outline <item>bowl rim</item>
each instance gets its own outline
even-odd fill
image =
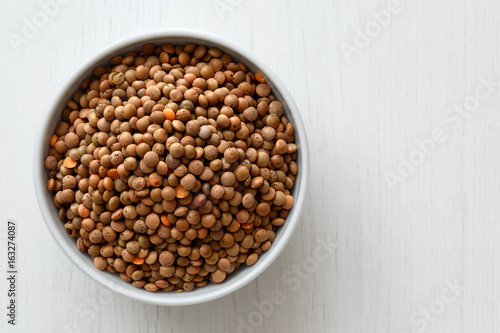
[[[216,34],[192,29],[178,29],[163,29],[147,30],[121,39],[101,49],[86,59],[78,68],[68,75],[52,97],[46,109],[36,136],[33,155],[34,159],[33,164],[35,189],[38,205],[42,213],[45,223],[59,246],[70,260],[82,271],[95,281],[115,292],[141,302],[165,306],[178,306],[198,304],[214,300],[232,293],[251,282],[272,264],[286,246],[298,224],[306,196],[309,173],[309,162],[307,138],[304,125],[297,107],[286,87],[275,73],[270,68],[251,52],[229,40]],[[54,119],[61,111],[61,107],[75,84],[80,83],[83,76],[88,75],[97,64],[104,61],[109,61],[110,56],[123,54],[125,48],[138,47],[142,44],[162,39],[177,39],[175,38],[195,41],[220,47],[230,54],[243,58],[264,73],[266,78],[273,87],[273,91],[277,91],[286,106],[286,114],[290,113],[293,119],[295,130],[300,141],[298,158],[300,167],[299,171],[300,175],[299,182],[294,185],[300,187],[294,198],[295,202],[293,209],[287,217],[286,227],[278,240],[273,245],[266,255],[259,258],[258,264],[248,268],[246,274],[240,275],[235,281],[219,284],[218,288],[208,293],[195,294],[194,292],[182,293],[175,293],[176,297],[171,297],[164,293],[150,293],[142,289],[138,289],[130,285],[133,289],[125,287],[121,284],[113,281],[108,272],[103,272],[96,269],[88,269],[88,261],[75,246],[70,244],[64,237],[69,239],[68,235],[62,233],[61,226],[54,222],[54,206],[43,181],[46,176],[43,164],[48,146],[45,139],[51,129]]]

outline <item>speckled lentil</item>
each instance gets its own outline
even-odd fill
[[[183,46],[149,44],[143,46],[141,52],[134,52],[112,58],[109,66],[97,68],[68,102],[50,140],[50,150],[43,164],[50,175],[46,186],[54,195],[54,202],[69,234],[76,239],[77,249],[90,255],[97,269],[119,274],[123,280],[148,291],[190,291],[209,282],[220,283],[243,263],[248,266],[254,265],[262,253],[270,249],[278,228],[285,223],[289,210],[295,205],[291,190],[299,170],[294,128],[285,115],[285,107],[275,96],[261,73],[251,73],[244,64],[236,63],[220,49],[191,44]]]

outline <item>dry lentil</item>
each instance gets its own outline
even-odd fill
[[[298,149],[293,126],[284,116],[285,108],[275,97],[263,74],[250,72],[244,64],[233,62],[230,56],[218,49],[192,44],[182,46],[149,44],[143,46],[142,51],[112,58],[108,67],[97,68],[67,103],[62,117],[49,141],[50,151],[43,164],[49,173],[48,190],[54,193],[54,203],[58,207],[66,228],[77,241],[78,248],[92,256],[96,269],[119,273],[122,279],[151,292],[162,290],[190,291],[209,282],[220,283],[241,264],[254,265],[263,251],[269,251],[278,227],[284,224],[288,211],[294,206],[294,199],[290,193],[299,170],[296,159]]]

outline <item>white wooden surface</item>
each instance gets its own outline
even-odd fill
[[[17,327],[6,326],[5,237],[1,241],[2,274],[0,290],[2,332],[378,332],[496,332],[500,331],[499,244],[499,203],[500,86],[465,117],[449,111],[457,104],[474,101],[475,89],[486,92],[480,78],[500,81],[499,28],[500,5],[499,1],[401,0],[399,7],[390,0],[253,1],[231,0],[199,1],[73,1],[60,5],[58,12],[15,50],[8,38],[23,34],[23,27],[43,10],[38,0],[4,1],[0,12],[1,40],[0,219],[4,236],[8,217],[18,221],[19,289]],[[281,257],[258,279],[230,296],[198,306],[173,308],[145,305],[108,292],[84,275],[62,254],[43,223],[34,196],[32,182],[32,149],[35,131],[51,96],[70,72],[94,52],[116,40],[136,32],[161,27],[196,28],[225,36],[259,56],[275,69],[294,96],[310,134],[311,168],[310,194],[300,226]],[[261,326],[255,302],[267,301],[275,288],[285,292],[286,301],[267,313]],[[358,29],[367,25],[374,33],[348,62],[341,47],[353,46]],[[387,178],[389,172],[397,176],[401,159],[423,162],[391,185]],[[390,8],[397,12],[378,34],[372,13]],[[336,250],[322,262],[313,259],[314,250],[329,237]],[[282,281],[299,275],[287,273],[294,265],[302,266],[305,261],[312,265],[299,282]],[[432,138],[436,129],[440,139],[429,154],[418,153],[418,143]],[[238,329],[243,320],[248,324],[252,313],[254,326]],[[465,290],[449,289],[450,284],[465,286]]]

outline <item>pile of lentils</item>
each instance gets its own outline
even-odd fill
[[[297,146],[294,142],[294,128],[284,115],[284,107],[274,96],[263,75],[249,71],[244,64],[233,61],[231,56],[218,49],[192,44],[183,46],[144,44],[141,51],[111,58],[109,67],[94,68],[92,77],[85,80],[67,103],[50,142],[50,150],[44,163],[49,175],[47,187],[54,195],[54,203],[59,209],[60,218],[81,252],[87,252],[92,258],[96,268],[119,274],[123,280],[151,292],[160,290],[190,291],[209,282],[220,283],[241,264],[254,265],[260,254],[270,249],[277,228],[285,223],[285,219],[294,202],[291,192],[298,169],[296,162]]]

